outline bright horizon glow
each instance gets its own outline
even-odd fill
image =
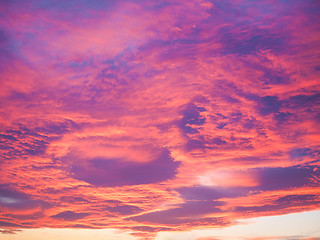
[[[96,230],[88,229],[55,229],[43,228],[45,229],[39,228],[41,229],[26,229],[13,235],[9,234],[4,234],[0,235],[0,240],[45,240],[43,239],[50,240],[64,239],[77,240],[85,240],[89,239],[100,240],[120,240],[118,239],[125,240],[134,240],[138,238],[131,236],[127,233],[117,230],[109,229],[94,229]]]
[[[193,240],[200,238],[211,237],[217,239],[237,240],[252,239],[282,239],[290,239],[315,238],[320,239],[320,228],[319,224],[320,220],[320,211],[313,211],[309,212],[297,213],[277,216],[261,217],[238,221],[240,224],[224,228],[209,230],[195,230],[183,233],[173,233],[163,232],[159,234],[156,240]]]
[[[238,221],[240,222],[236,225],[219,229],[213,229],[195,230],[187,232],[163,232],[159,233],[155,240],[195,240],[199,238],[211,237],[217,239],[237,240],[265,238],[266,239],[284,239],[319,238],[320,234],[320,227],[318,223],[320,222],[320,211],[313,211],[309,212],[297,213],[278,216],[261,217]],[[132,240],[137,239],[128,233],[110,229],[106,230],[100,229],[93,230],[87,229],[26,229],[13,235],[0,235],[0,240],[41,240],[72,239],[83,240],[89,239],[102,240],[115,240],[119,239],[124,240]]]

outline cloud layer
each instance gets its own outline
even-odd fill
[[[152,238],[160,231],[183,231],[200,228],[229,226],[244,218],[274,215],[319,209],[320,205],[320,143],[319,26],[320,4],[316,1],[235,0],[217,1],[213,0],[173,1],[71,1],[41,0],[21,1],[17,0],[0,2],[0,85],[0,157],[0,227],[3,233],[25,228],[113,228],[129,230],[134,236]]]

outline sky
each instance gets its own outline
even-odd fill
[[[92,239],[155,240],[272,240],[320,240],[320,228],[315,223],[320,221],[320,16],[320,2],[316,0],[169,0],[69,0],[0,0],[0,239],[26,240],[31,239]]]

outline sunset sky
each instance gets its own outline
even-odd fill
[[[80,240],[84,239],[105,240],[273,240],[320,240],[320,186],[320,0],[73,0],[0,0],[0,240]]]

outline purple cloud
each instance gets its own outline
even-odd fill
[[[318,106],[320,103],[320,93],[318,92],[314,92],[314,93],[309,95],[305,94],[301,94],[293,96],[282,101],[285,106],[289,108],[310,108],[314,106]]]
[[[265,116],[271,114],[271,113],[275,113],[279,112],[281,104],[278,99],[278,97],[274,96],[264,96],[266,97],[262,97],[258,104],[258,111],[259,111],[261,115]]]
[[[73,221],[84,218],[85,217],[91,215],[88,213],[78,213],[71,211],[64,211],[50,217],[65,221]]]
[[[78,129],[77,124],[70,120],[66,120],[59,122],[47,121],[41,122],[40,126],[37,126],[32,128],[27,126],[23,124],[19,124],[16,128],[8,129],[4,132],[0,134],[0,150],[3,150],[5,152],[4,157],[10,159],[19,157],[38,156],[43,155],[45,152],[49,143],[60,138],[64,134],[71,131],[73,129]]]
[[[199,186],[196,186],[192,187],[183,187],[175,190],[180,193],[181,197],[187,200],[196,200],[207,201],[216,200],[222,198],[233,198],[241,196],[245,196],[249,191],[249,188],[241,187],[234,188],[230,187],[213,187]]]
[[[269,168],[257,169],[256,171],[260,184],[260,186],[256,188],[260,190],[267,191],[285,189],[301,187],[310,185],[311,186],[315,184],[310,180],[315,177],[320,177],[320,170],[310,167],[306,167],[292,166],[294,167],[280,168]]]
[[[233,209],[237,212],[250,212],[254,213],[263,212],[269,212],[283,210],[293,207],[301,207],[313,205],[318,205],[320,202],[317,195],[313,195],[310,194],[306,195],[286,195],[288,196],[281,197],[269,204],[257,206],[245,206],[247,207],[240,206]]]
[[[23,228],[24,226],[17,224],[9,222],[4,221],[0,221],[0,227],[16,228]]]
[[[203,112],[207,110],[205,108],[199,107],[192,103],[188,104],[183,112],[182,111],[183,117],[181,121],[181,129],[186,133],[198,133],[197,129],[193,128],[192,125],[200,126],[204,124],[206,120],[205,118],[200,116],[200,112]]]
[[[150,232],[168,231],[172,231],[173,230],[172,228],[162,227],[158,227],[142,226],[137,226],[130,228],[135,231]]]
[[[129,218],[127,219],[132,220],[139,222],[146,222],[160,224],[174,224],[191,223],[203,220],[202,217],[205,215],[212,213],[219,213],[223,211],[219,207],[223,205],[223,203],[219,201],[188,201],[175,208],[143,214]]]
[[[36,200],[32,199],[32,197],[22,192],[18,191],[15,190],[8,185],[3,184],[1,185],[0,186],[0,206],[5,208],[12,209],[23,210],[30,209],[34,209],[39,207],[43,208],[47,208],[51,205],[42,200]]]
[[[78,165],[76,160],[73,164],[72,169],[75,178],[82,180],[97,186],[118,186],[133,185],[155,183],[174,178],[177,169],[179,165],[179,162],[174,162],[168,150],[163,150],[159,157],[155,160],[147,163],[129,162],[122,161],[118,159],[112,159],[98,158],[88,161],[89,167],[83,165]]]
[[[104,209],[112,213],[116,213],[120,215],[130,215],[139,213],[143,211],[144,210],[136,206],[128,205],[119,205],[117,206],[111,207],[107,207]]]

